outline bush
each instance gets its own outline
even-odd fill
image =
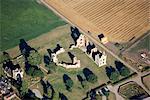
[[[36,77],[44,77],[44,73],[39,69],[35,67],[31,66],[30,66],[27,72],[27,74],[35,78]]]
[[[111,79],[109,80],[116,81],[119,79],[119,73],[117,71],[113,71],[112,73],[111,71],[111,74],[109,78]]]
[[[67,88],[70,92],[73,85],[73,81],[70,79],[66,80],[66,83],[65,83],[67,87]]]
[[[25,81],[23,81],[22,84],[22,86],[20,90],[22,91],[20,93],[23,97],[27,92],[28,94],[28,83]]]
[[[89,74],[87,77],[87,81],[91,82],[92,83],[98,82],[97,81],[97,76],[94,74]]]
[[[30,51],[29,57],[27,57],[27,59],[30,65],[31,64],[32,66],[36,66],[40,64],[42,60],[41,57],[41,55],[37,52],[35,50],[31,50],[33,51]]]
[[[120,71],[120,75],[123,76],[128,76],[130,74],[130,70],[126,67],[122,67],[122,69]]]

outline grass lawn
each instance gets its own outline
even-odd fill
[[[150,51],[150,34],[143,39],[137,44],[132,48],[131,48],[130,52],[135,52],[136,54],[139,50],[146,49],[149,51]]]
[[[71,53],[75,54],[75,57],[76,55],[79,60],[80,58],[81,64],[81,68],[75,69],[66,69],[62,67],[58,66],[58,68],[56,74],[54,78],[58,77],[57,78],[57,80],[53,80],[53,77],[49,77],[48,79],[51,84],[52,84],[54,88],[57,92],[57,93],[60,92],[64,94],[69,100],[80,100],[84,98],[85,96],[86,98],[86,92],[89,90],[109,81],[109,80],[106,74],[105,73],[105,66],[100,68],[82,51],[79,49],[75,49],[70,51]],[[89,69],[97,76],[98,76],[98,82],[97,82],[93,84],[88,82],[89,89],[83,89],[80,83],[77,78],[77,75],[82,73],[82,72],[84,68],[88,68]],[[67,91],[63,81],[63,74],[66,74],[73,80],[74,84],[72,92],[69,92]],[[71,61],[68,56],[66,51],[66,53],[63,53],[59,55],[59,61],[64,61],[69,62]]]
[[[0,40],[1,45],[0,50],[1,51],[11,48],[19,44],[19,39],[24,38],[25,40],[29,40],[47,32],[59,26],[66,24],[63,20],[56,16],[54,13],[44,6],[36,2],[36,0],[0,0],[1,4],[1,14],[0,18],[1,26],[1,32],[0,34],[2,38]]]

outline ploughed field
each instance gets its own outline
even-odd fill
[[[68,19],[73,23],[85,31],[89,31],[92,33],[96,33],[97,35],[101,33],[102,33],[109,38],[108,39],[112,42],[118,42],[122,43],[130,41],[130,40],[139,38],[141,36],[150,28],[149,25],[148,18],[149,20],[149,7],[150,3],[146,0],[44,0],[45,2],[56,10]]]
[[[64,25],[65,23],[63,20],[58,17],[51,11],[44,6],[38,3],[37,4],[37,0],[0,0],[1,4],[1,17],[0,15],[1,28],[0,37],[1,35],[0,41],[1,45],[0,50],[1,51],[11,48],[17,45],[18,45],[20,39],[22,38],[26,40],[29,40],[34,38],[55,28],[59,26]]]

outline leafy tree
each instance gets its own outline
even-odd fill
[[[126,67],[122,67],[120,71],[120,75],[123,76],[128,76],[130,74],[130,70]]]
[[[7,52],[3,52],[3,55],[1,56],[2,62],[6,62],[12,59],[8,53]]]
[[[71,89],[73,86],[73,81],[71,79],[67,79],[65,84],[66,84],[68,90],[71,91]]]
[[[91,82],[92,83],[98,82],[97,81],[97,76],[94,74],[89,74],[87,77],[87,81]]]
[[[33,72],[32,76],[35,77],[44,77],[44,73],[39,69],[35,69]]]
[[[42,61],[41,56],[39,53],[34,50],[31,50],[29,56],[28,58],[27,56],[27,59],[29,63],[30,64],[34,66],[38,66],[41,62]]]
[[[28,85],[27,81],[23,81],[22,84],[22,86],[20,90],[22,91],[20,93],[23,97],[27,92],[28,94]]]
[[[112,73],[111,71],[111,74],[109,78],[111,79],[109,80],[116,81],[119,79],[119,73],[117,71],[113,71]]]
[[[32,76],[33,73],[35,69],[34,67],[30,66],[28,70],[27,69],[27,74],[31,76]]]
[[[30,66],[27,72],[27,74],[33,77],[44,77],[44,73],[39,69],[34,66]]]

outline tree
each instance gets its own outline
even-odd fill
[[[35,69],[34,67],[30,66],[28,70],[27,69],[27,74],[31,76],[32,76],[33,73]]]
[[[12,59],[8,53],[7,52],[3,52],[3,55],[1,56],[2,62],[6,62]]]
[[[20,93],[23,97],[27,92],[28,94],[28,85],[27,81],[23,81],[22,84],[22,86],[20,90],[22,91]]]
[[[130,70],[126,67],[122,67],[120,71],[120,75],[123,76],[128,76],[130,74]]]
[[[27,72],[27,74],[33,77],[44,77],[44,73],[38,68],[35,67],[37,66],[30,66]]]
[[[117,71],[113,71],[112,73],[111,71],[111,74],[109,78],[111,79],[109,80],[116,81],[119,79],[119,73]]]
[[[33,72],[32,76],[35,77],[44,77],[44,73],[39,69],[35,69]]]
[[[41,56],[37,51],[33,50],[31,50],[29,56],[28,58],[27,56],[27,59],[30,65],[31,64],[33,66],[38,66],[41,62],[42,61]]]
[[[91,82],[92,83],[98,82],[97,81],[97,76],[94,74],[89,74],[87,77],[87,81]]]
[[[70,92],[73,85],[73,81],[70,79],[66,80],[66,83],[65,83],[67,87],[67,88]]]

